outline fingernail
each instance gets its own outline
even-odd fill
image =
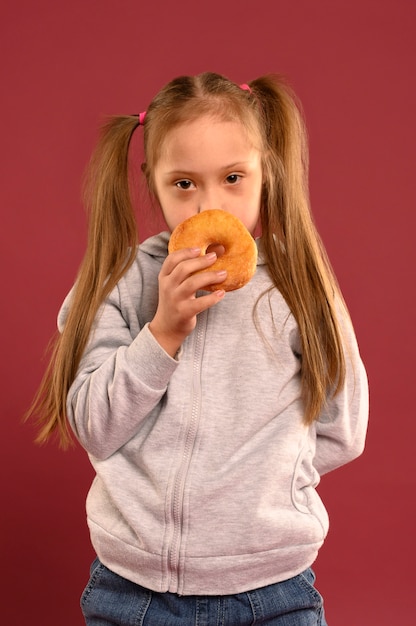
[[[206,254],[206,256],[209,260],[214,259],[218,256],[216,254],[215,252],[211,252],[211,253]]]
[[[217,276],[220,278],[225,277],[227,273],[226,270],[221,270],[217,272]]]

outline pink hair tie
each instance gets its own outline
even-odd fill
[[[252,91],[249,85],[245,83],[244,83],[240,85],[239,85],[241,89],[247,91],[248,91],[251,95]]]
[[[142,111],[138,116],[139,120],[139,125],[144,125],[144,123],[146,115],[146,111]]]

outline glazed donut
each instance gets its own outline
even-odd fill
[[[201,255],[204,255],[210,246],[220,246],[224,247],[224,253],[218,257],[215,263],[200,272],[227,270],[226,280],[219,284],[212,284],[203,288],[208,291],[215,291],[221,289],[228,291],[239,289],[249,282],[256,270],[257,256],[257,247],[253,238],[242,222],[232,214],[218,209],[211,209],[194,215],[180,223],[172,232],[168,246],[169,253],[185,248],[197,247],[201,249]]]

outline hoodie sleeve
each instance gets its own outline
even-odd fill
[[[98,314],[86,349],[81,361],[77,375],[69,391],[67,401],[68,419],[80,443],[91,455],[101,460],[109,457],[135,435],[148,415],[159,402],[166,391],[170,379],[179,362],[170,357],[160,346],[151,333],[146,323],[139,329],[136,313],[133,306],[126,306],[124,296],[122,308],[120,291],[123,287],[122,280],[102,306]]]
[[[367,375],[361,359],[352,326],[349,324],[344,326],[346,370],[346,377],[344,387],[336,396],[329,399],[326,407],[316,425],[317,438],[314,465],[321,476],[353,460],[363,453],[368,421],[369,404]]]

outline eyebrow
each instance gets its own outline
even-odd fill
[[[194,176],[198,174],[198,172],[194,172],[190,170],[184,169],[171,170],[173,171],[166,172],[165,176]],[[229,164],[220,168],[222,172],[223,171],[229,171],[234,169],[238,169],[239,167],[243,167],[250,163],[250,161],[240,161]]]

